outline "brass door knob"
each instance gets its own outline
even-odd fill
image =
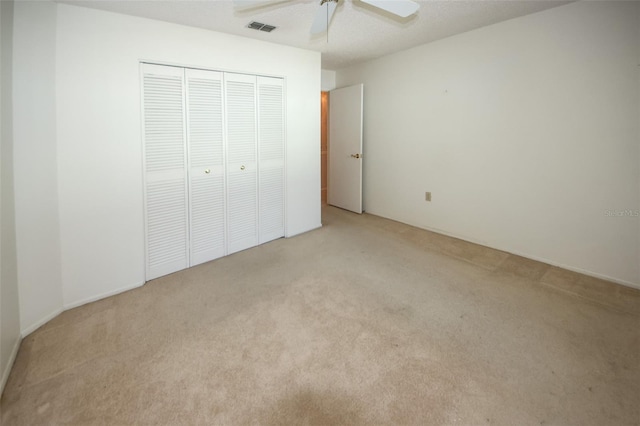
[[[210,169],[206,169],[204,172],[205,174],[209,174],[210,173]]]
[[[352,157],[357,159],[361,157],[360,154],[351,154],[351,158]]]
[[[243,164],[240,168],[241,170],[245,170],[245,166]]]

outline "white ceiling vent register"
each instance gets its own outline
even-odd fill
[[[261,23],[260,22],[252,21],[252,22],[248,24],[247,28],[263,31],[267,32],[271,32],[277,28],[274,26]]]

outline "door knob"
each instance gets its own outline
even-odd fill
[[[206,169],[204,172],[206,173],[204,174],[209,174],[210,173],[210,169]]]
[[[351,157],[355,158],[359,158],[361,157],[360,154],[351,154]]]
[[[245,166],[243,164],[240,168],[241,170],[245,170]]]

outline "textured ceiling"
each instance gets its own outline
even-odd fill
[[[569,1],[527,0],[419,1],[421,8],[416,15],[402,19],[356,0],[341,0],[327,34],[312,37],[309,32],[319,1],[289,0],[259,8],[235,10],[231,0],[58,0],[60,2],[213,30],[322,52],[322,68],[335,70],[456,34],[564,4]],[[253,20],[278,27],[270,33],[245,28]]]

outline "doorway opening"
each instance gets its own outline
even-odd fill
[[[328,124],[329,110],[329,92],[323,91],[321,94],[321,144],[320,148],[321,158],[321,203],[326,205],[327,201],[328,175]]]

